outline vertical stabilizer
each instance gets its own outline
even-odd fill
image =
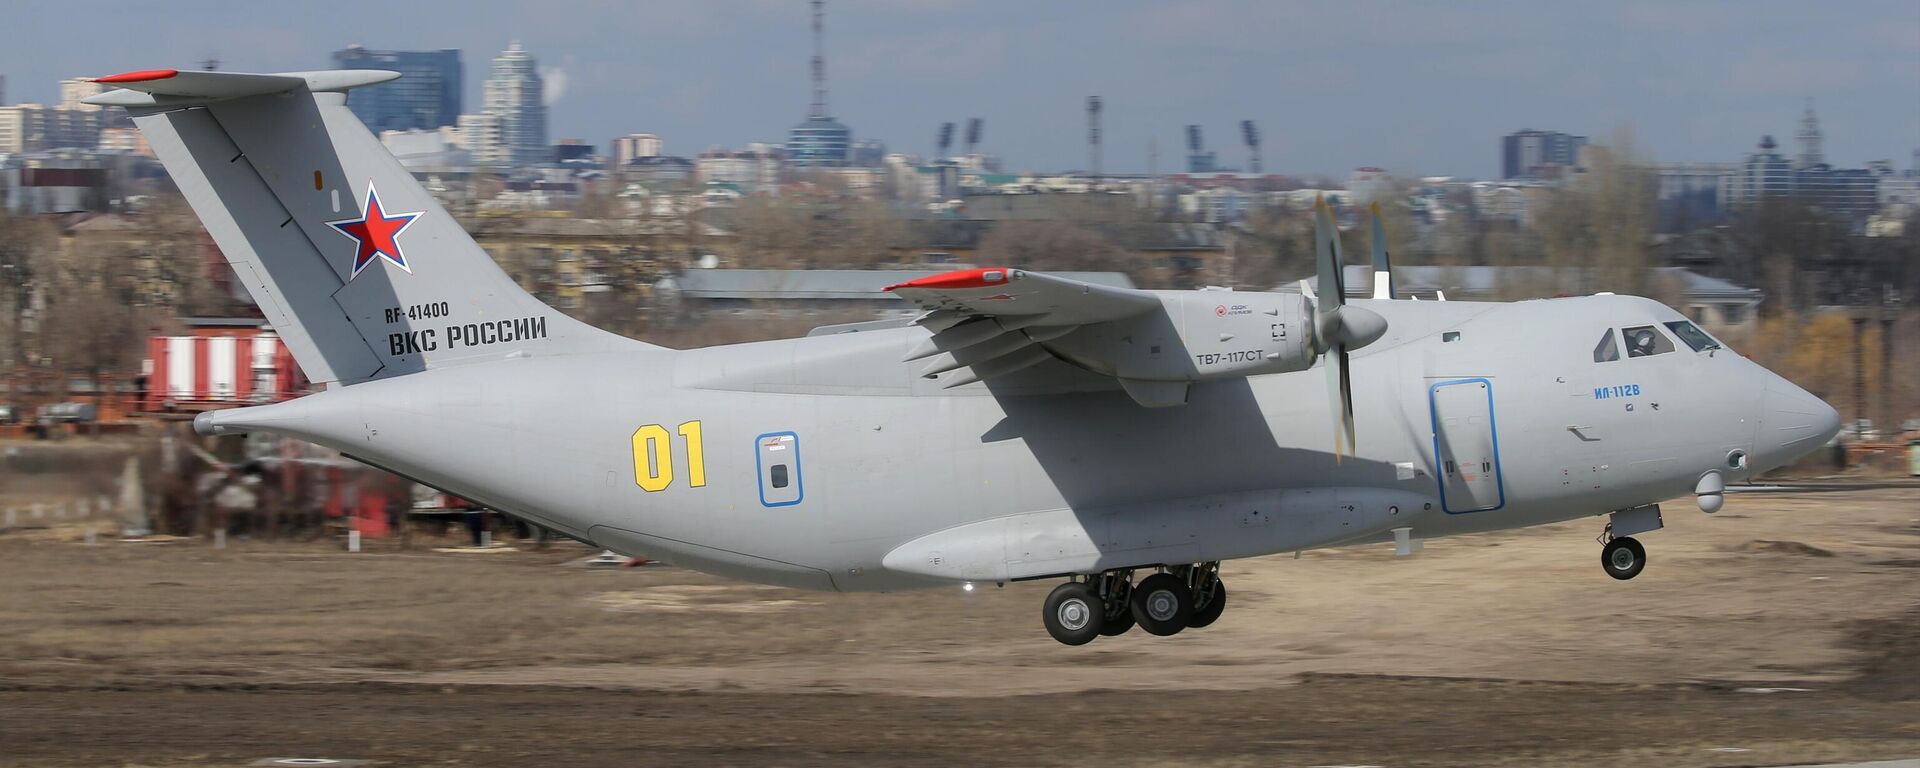
[[[574,321],[522,290],[345,107],[345,90],[394,78],[388,72],[344,71],[268,75],[158,70],[99,79],[122,87],[89,100],[126,107],[244,284],[311,380],[346,384],[517,354],[565,354],[643,345]]]

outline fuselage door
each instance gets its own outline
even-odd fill
[[[1483,377],[1437,382],[1430,389],[1435,458],[1443,509],[1451,514],[1499,509],[1504,504],[1491,382]]]
[[[800,450],[797,434],[791,431],[762,434],[756,438],[756,460],[761,504],[767,507],[777,507],[797,505],[804,499],[801,471]]]

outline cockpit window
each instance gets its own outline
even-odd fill
[[[1594,362],[1608,362],[1618,360],[1620,356],[1619,348],[1612,329],[1607,329],[1604,333],[1602,338],[1594,349],[1593,358]]]
[[[1649,356],[1672,352],[1675,348],[1672,342],[1654,326],[1649,325],[1622,329],[1629,358]]]
[[[1692,323],[1685,321],[1672,321],[1665,324],[1680,340],[1697,352],[1720,348],[1723,346]]]

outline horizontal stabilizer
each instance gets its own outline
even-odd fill
[[[162,69],[122,73],[93,79],[97,83],[114,86],[118,89],[86,98],[85,103],[104,106],[181,106],[285,92],[303,86],[314,92],[336,92],[389,81],[400,77],[399,73],[385,70],[340,70],[263,74]]]

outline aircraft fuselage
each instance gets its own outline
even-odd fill
[[[1023,578],[1163,563],[1198,562],[1381,540],[1401,526],[1420,538],[1541,524],[1639,506],[1691,493],[1703,473],[1716,470],[1734,481],[1792,459],[1830,435],[1829,407],[1730,350],[1689,350],[1596,362],[1594,344],[1607,332],[1683,319],[1655,301],[1597,296],[1516,303],[1360,301],[1389,319],[1389,335],[1353,356],[1358,451],[1336,459],[1326,386],[1317,370],[1198,384],[1187,406],[1147,409],[1090,374],[1085,386],[1023,392],[1019,381],[942,390],[899,359],[926,331],[904,328],[690,350],[522,358],[371,382],[273,406],[213,414],[213,425],[289,433],[609,548],[759,581],[822,589],[895,589],[982,578]]]

